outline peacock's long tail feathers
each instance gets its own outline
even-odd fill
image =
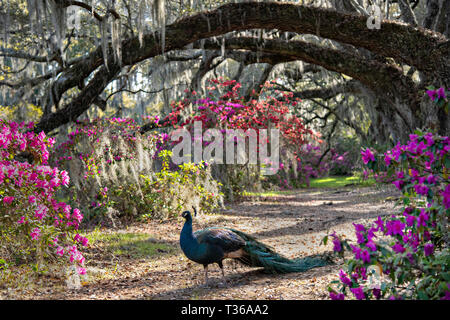
[[[275,252],[273,248],[258,241],[253,237],[241,231],[230,229],[241,237],[247,242],[243,249],[246,254],[236,259],[244,264],[253,267],[263,267],[266,272],[273,273],[280,273],[303,272],[313,268],[328,265],[333,262],[326,256],[309,256],[297,259],[289,259]]]

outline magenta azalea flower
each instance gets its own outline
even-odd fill
[[[434,244],[430,243],[428,243],[424,245],[424,248],[425,256],[429,256],[433,254],[434,250]]]
[[[426,226],[426,221],[430,220],[429,219],[429,215],[426,213],[424,209],[421,209],[421,211],[417,220],[417,227]]]
[[[359,244],[363,244],[366,240],[364,235],[362,233],[358,232],[356,232],[357,239],[357,243]]]
[[[339,252],[343,250],[342,249],[341,243],[338,237],[334,231],[331,235],[333,237],[333,241],[332,241],[334,246],[333,249],[335,252]]]
[[[40,236],[40,230],[39,228],[35,228],[30,234],[31,239],[34,240],[38,240]]]
[[[57,248],[57,252],[56,250],[57,255],[62,256],[64,255],[64,248],[60,246]]]
[[[352,288],[350,289],[352,293],[353,293],[356,298],[356,299],[361,300],[365,299],[365,295],[363,289],[360,287],[356,288]]]
[[[331,292],[330,293],[330,298],[333,300],[343,300],[345,299],[345,295],[341,293],[335,294],[337,293]]]
[[[381,290],[377,288],[374,288],[372,291],[373,294],[376,299],[379,300],[381,297]]]
[[[386,234],[389,235],[403,235],[403,230],[405,226],[406,225],[399,220],[390,220],[392,221],[387,221],[386,226]]]
[[[427,142],[427,146],[430,146],[434,144],[433,134],[432,133],[428,133],[424,135],[424,137]]]
[[[437,91],[435,90],[427,90],[426,92],[430,99],[434,101],[437,95]]]
[[[356,259],[361,259],[361,250],[362,252],[361,248],[358,247],[354,245],[350,244],[351,249],[352,247],[353,254],[354,254]]]
[[[339,277],[342,283],[346,285],[351,286],[352,284],[352,282],[345,272],[341,269],[339,275]]]
[[[3,202],[6,204],[11,204],[13,202],[14,198],[15,197],[9,196],[3,198]]]
[[[427,182],[432,185],[437,183],[435,182],[437,181],[435,176],[432,174],[427,177]]]
[[[401,190],[404,183],[405,182],[401,180],[397,180],[392,182],[396,187],[397,189]]]
[[[449,209],[450,207],[450,184],[446,186],[445,190],[441,193],[443,198],[443,203],[446,209]]]
[[[391,162],[392,158],[393,159],[391,155],[389,154],[385,154],[384,160],[387,167],[388,166],[389,166]]]
[[[372,241],[370,241],[366,243],[366,247],[367,247],[373,251],[373,252],[377,250],[375,243]]]
[[[416,217],[412,215],[407,214],[405,213],[407,226],[411,227],[412,226],[413,226],[416,219]]]
[[[377,232],[378,230],[379,229],[372,226],[368,231],[367,234],[367,241],[370,242],[371,242],[374,237],[376,237],[375,234],[376,230]]]
[[[361,257],[364,263],[370,263],[370,253],[366,250],[362,250]]]
[[[444,99],[446,98],[445,91],[443,87],[441,87],[436,91],[438,99]]]
[[[382,216],[378,216],[376,221],[375,222],[376,226],[377,224],[376,231],[380,230],[383,231],[385,230],[384,224],[384,222],[381,217]]]
[[[437,99],[445,99],[446,97],[445,93],[445,89],[442,87],[438,88],[440,89],[434,90],[427,90],[426,92],[430,98],[430,99],[434,101]]]
[[[83,215],[81,213],[79,209],[75,208],[73,211],[72,217],[76,219],[79,222],[81,222],[82,218],[83,220]]]
[[[364,152],[362,149],[361,153],[364,164],[368,164],[369,161],[375,161],[375,158],[373,154],[368,147]]]
[[[422,184],[416,184],[414,187],[415,190],[417,194],[423,195],[427,195],[429,190],[430,189],[426,186]]]
[[[395,251],[394,252],[398,253],[402,253],[405,252],[406,249],[399,243],[397,243],[391,248]]]
[[[441,300],[450,300],[450,291],[445,291],[445,296],[440,299]]]

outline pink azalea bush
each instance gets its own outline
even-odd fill
[[[58,190],[69,185],[69,177],[67,172],[48,165],[49,151],[55,140],[46,136],[44,132],[36,134],[32,131],[33,124],[17,123],[0,119],[0,203],[0,243],[5,243],[4,248],[9,251],[5,255],[12,257],[21,256],[21,260],[42,262],[44,258],[56,258],[76,264],[80,273],[84,273],[84,257],[78,249],[79,245],[85,246],[89,242],[86,238],[78,234],[77,230],[83,218],[82,214],[79,209],[73,208],[66,203],[58,201],[55,195]],[[32,163],[18,161],[25,155],[32,159]]]
[[[339,274],[339,280],[333,281],[334,288],[329,285],[330,298],[334,300],[342,300],[349,296],[359,300],[366,299],[433,299],[450,300],[450,254],[448,246],[450,239],[448,224],[450,213],[450,137],[417,130],[405,145],[400,144],[380,155],[369,149],[362,150],[361,154],[364,162],[370,170],[377,172],[381,166],[385,174],[402,194],[399,202],[401,209],[395,214],[379,218],[369,225],[354,224],[357,242],[353,245],[347,240],[343,240],[334,232],[330,235],[333,239],[333,249],[336,254],[345,260],[345,250],[352,251],[353,258],[346,261],[347,271],[341,270]],[[448,102],[444,88],[429,87],[427,93],[434,103],[448,114]],[[325,245],[329,239],[327,235],[323,240]]]
[[[310,187],[310,178],[318,178],[333,175],[347,175],[351,174],[354,167],[353,157],[349,151],[339,152],[339,143],[333,147],[323,156],[325,149],[322,144],[318,142],[317,144],[308,143],[301,146],[296,154],[295,159],[296,167],[285,162],[281,162],[279,172],[269,178],[271,182],[277,185],[282,189],[288,189],[299,188],[305,186]],[[284,159],[283,154],[286,150],[281,150],[282,159]]]
[[[363,180],[367,180],[371,176],[377,183],[384,184],[389,184],[395,182],[395,176],[392,175],[391,172],[388,172],[389,160],[384,161],[384,159],[380,159],[374,155],[380,153],[372,148],[362,148],[360,152],[362,161],[366,167],[363,171]]]
[[[405,145],[398,143],[395,147],[381,155],[376,154],[368,149],[362,151],[363,162],[376,171],[376,161],[383,161],[387,168],[386,172],[395,186],[402,194],[400,202],[401,208],[397,214],[381,217],[369,225],[354,224],[357,239],[356,243],[341,239],[336,233],[331,234],[335,252],[344,259],[344,250],[352,251],[353,258],[346,261],[347,270],[340,270],[339,281],[333,282],[339,289],[329,287],[331,299],[341,299],[351,296],[357,299],[450,299],[450,266],[448,222],[450,214],[450,187],[449,183],[450,167],[450,137],[416,131]],[[325,244],[328,237],[324,237]]]
[[[294,98],[292,93],[275,92],[282,96],[278,98],[268,94],[264,99],[252,99],[246,102],[241,95],[241,84],[235,80],[226,80],[222,78],[210,79],[205,96],[199,97],[196,92],[192,92],[190,99],[186,98],[180,101],[171,102],[172,111],[166,118],[159,121],[161,127],[169,124],[174,128],[185,128],[192,131],[194,122],[200,121],[203,129],[215,128],[220,129],[222,134],[226,134],[226,129],[239,129],[243,130],[254,129],[257,133],[256,139],[260,140],[258,129],[277,128],[280,132],[280,147],[281,153],[280,168],[290,167],[290,163],[295,162],[301,147],[310,141],[318,140],[318,135],[305,125],[302,119],[291,112],[292,106],[297,106],[300,101],[298,98]],[[219,173],[215,176],[225,187],[225,192],[228,198],[241,193],[245,190],[257,188],[260,178],[258,166],[246,165],[225,166],[213,164],[215,168],[219,167]],[[284,188],[290,188],[289,182],[286,178],[286,172],[270,176],[262,183],[269,187],[275,183]],[[262,87],[263,91],[274,86],[272,82],[266,82]],[[203,146],[207,146],[210,142],[203,140]],[[250,172],[254,170],[251,174],[243,175],[244,171]],[[184,113],[185,121],[179,120]],[[190,113],[191,105],[195,111]],[[235,138],[236,143],[241,138]]]
[[[299,154],[297,168],[298,175],[297,179],[300,185],[305,184],[309,187],[310,183],[310,178],[317,178],[332,175],[346,175],[351,173],[354,165],[351,161],[351,158],[348,151],[340,153],[336,147],[331,147],[325,156],[322,155],[325,151],[324,148],[319,145],[306,144],[308,145],[303,146]]]

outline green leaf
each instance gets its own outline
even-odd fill
[[[387,288],[387,284],[384,282],[382,282],[380,288],[383,293],[383,296],[386,292]]]
[[[350,260],[348,264],[348,273],[351,273],[353,271],[355,262],[354,260]]]
[[[446,168],[450,168],[450,157],[446,156],[445,162],[445,166]]]
[[[427,294],[424,290],[420,290],[419,292],[418,290],[418,298],[421,300],[429,300],[429,298]]]
[[[405,274],[404,273],[400,273],[400,274],[397,278],[399,284],[402,284],[403,283],[405,278]]]

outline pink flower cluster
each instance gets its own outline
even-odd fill
[[[432,196],[432,188],[437,188],[441,185],[447,185],[446,189],[441,191],[442,201],[447,210],[449,206],[450,199],[447,191],[450,177],[441,174],[448,170],[448,165],[450,150],[450,138],[434,136],[431,132],[423,135],[412,134],[408,143],[404,145],[397,144],[392,150],[387,151],[384,155],[385,164],[389,167],[394,163],[398,165],[405,158],[409,166],[407,172],[399,171],[396,172],[396,179],[393,183],[400,191],[404,191],[407,185],[413,185],[406,191],[414,190],[416,194],[424,196]]]
[[[446,95],[444,87],[440,87],[439,89],[431,89],[426,91],[426,92],[430,99],[434,101],[437,99],[445,99],[446,97]]]
[[[310,178],[314,178],[326,176],[330,174],[344,174],[352,170],[353,166],[349,158],[349,152],[345,152],[340,154],[336,148],[330,148],[328,153],[323,157],[324,149],[320,144],[313,144],[309,143],[300,147],[297,153],[297,177],[290,177],[292,180],[296,178],[300,184],[306,184],[306,186],[310,186]]]
[[[4,204],[0,209],[0,215],[11,217],[9,227],[15,228],[20,232],[24,232],[23,236],[35,241],[41,241],[43,245],[54,247],[58,240],[52,233],[58,234],[62,232],[66,237],[63,242],[68,243],[72,241],[69,235],[78,228],[84,216],[78,209],[72,209],[67,203],[56,201],[55,194],[58,189],[69,184],[69,177],[66,171],[48,165],[49,149],[54,143],[54,139],[46,137],[44,132],[37,134],[31,131],[33,124],[18,123],[0,120],[0,188],[5,191],[1,196],[0,200]],[[32,156],[32,163],[19,161],[17,155],[28,154]],[[57,249],[58,256],[62,251]],[[42,237],[45,232],[46,236]]]
[[[403,202],[406,206],[400,214],[387,217],[383,219],[380,217],[370,225],[366,226],[355,224],[356,244],[347,245],[352,250],[354,258],[352,266],[354,273],[349,277],[341,270],[339,276],[342,287],[341,294],[331,289],[330,294],[330,299],[345,299],[345,288],[349,288],[356,299],[364,299],[370,297],[380,298],[385,294],[377,288],[368,288],[361,280],[365,280],[368,266],[378,263],[382,265],[383,273],[392,277],[398,274],[407,273],[408,266],[413,269],[423,265],[429,263],[432,270],[433,260],[442,230],[440,215],[450,216],[450,186],[449,181],[450,141],[449,137],[443,137],[429,133],[418,133],[410,135],[410,140],[404,145],[398,144],[384,154],[384,161],[393,179],[393,183],[403,194]],[[361,152],[364,163],[372,165],[377,161],[376,156],[372,150],[366,149]],[[333,232],[334,251],[340,253],[346,242],[341,240]],[[390,237],[391,241],[387,247],[373,241],[379,234]],[[394,280],[401,284],[406,278],[405,274],[400,278]],[[423,206],[423,200],[416,202],[416,200],[425,197],[427,205]],[[430,271],[430,276],[437,277],[434,271]],[[407,276],[414,277],[415,273],[411,272]],[[391,296],[398,299],[402,296]],[[447,291],[442,293],[447,297]],[[438,280],[446,282],[443,278]]]

